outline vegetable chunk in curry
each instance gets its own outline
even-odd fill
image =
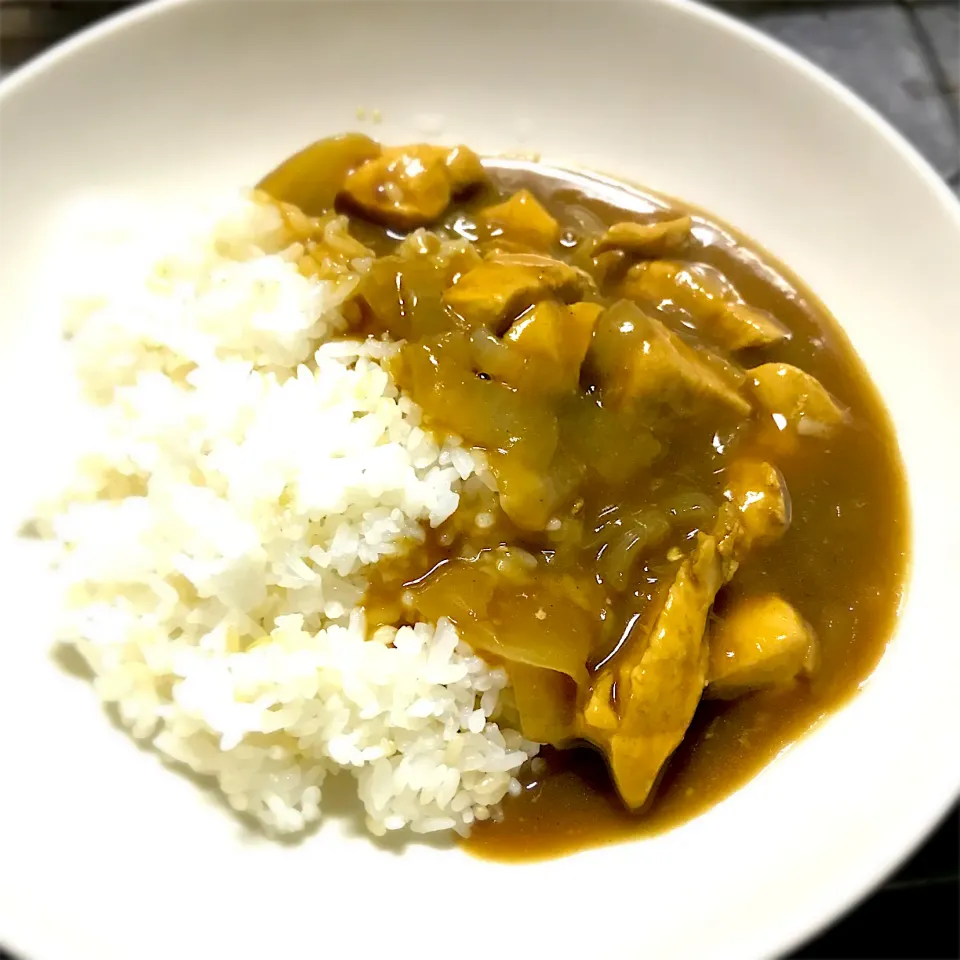
[[[342,255],[373,259],[351,303],[349,335],[383,336],[399,344],[390,371],[436,432],[453,434],[485,457],[489,473],[469,481],[454,517],[380,570],[365,599],[369,625],[449,618],[476,652],[506,670],[512,683],[501,716],[545,748],[499,824],[485,824],[468,842],[473,851],[492,857],[542,856],[666,826],[699,812],[744,781],[794,737],[854,692],[883,651],[899,603],[907,529],[903,481],[888,420],[853,351],[824,307],[766,253],[697,211],[624,186],[621,205],[583,176],[516,162],[483,161],[468,148],[419,144],[388,148],[356,133],[316,142],[272,171],[260,184],[303,232],[305,271],[331,217],[346,213],[355,248]]]

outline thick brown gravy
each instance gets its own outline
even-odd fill
[[[756,244],[702,212],[676,201],[531,164],[486,161],[487,181],[465,197],[418,220],[447,238],[464,237],[486,255],[505,240],[484,226],[486,211],[527,189],[555,222],[539,248],[560,268],[591,271],[596,284],[565,300],[594,321],[579,381],[566,374],[565,343],[554,344],[556,365],[515,367],[508,332],[484,321],[465,329],[466,316],[444,299],[481,262],[477,249],[446,254],[441,240],[411,256],[406,229],[389,229],[367,220],[362,206],[382,204],[385,190],[371,181],[350,214],[350,232],[378,257],[360,288],[350,333],[385,334],[405,342],[393,372],[433,426],[455,433],[491,456],[500,499],[486,492],[395,565],[378,571],[365,602],[370,623],[450,617],[473,648],[512,674],[517,714],[523,719],[520,688],[553,705],[598,685],[605,667],[646,644],[668,588],[715,524],[733,460],[770,460],[781,473],[793,514],[785,535],[747,554],[717,595],[709,617],[716,626],[745,599],[775,594],[794,608],[816,636],[819,662],[813,674],[732,700],[703,699],[688,730],[640,810],[631,814],[615,788],[602,754],[589,747],[545,748],[525,773],[520,794],[505,801],[502,820],[478,824],[464,846],[479,857],[511,861],[543,858],[668,829],[699,814],[745,783],[786,746],[851,697],[876,665],[890,636],[902,594],[908,546],[906,491],[895,438],[881,401],[853,349],[829,312],[803,284]],[[632,333],[649,321],[710,355],[719,380],[771,364],[788,364],[815,378],[847,413],[828,435],[795,437],[790,450],[755,411],[728,432],[722,403],[706,425],[683,404],[656,394],[648,407],[621,407],[605,381],[638,343]],[[688,215],[693,231],[671,258],[682,269],[723,274],[750,309],[763,311],[790,336],[724,353],[676,298],[623,293],[620,280],[593,257],[594,243],[614,223],[657,224]],[[347,171],[380,150],[366,138],[348,137],[320,150],[326,159],[318,174],[305,153],[310,192],[288,196],[284,170],[264,181],[274,196],[328,211]],[[581,729],[603,731],[602,723],[579,728],[556,709],[534,741],[565,743]],[[625,541],[606,527],[615,514],[644,546],[624,564],[603,566]],[[508,510],[510,490],[520,491],[523,509]],[[527,560],[523,575],[502,572]],[[479,290],[480,307],[489,307],[489,291]],[[434,202],[434,182],[421,199]]]
[[[810,683],[755,694],[733,702],[702,701],[692,725],[674,756],[649,808],[639,815],[627,812],[612,786],[602,757],[590,748],[541,751],[543,763],[527,774],[522,795],[505,801],[503,822],[481,824],[463,845],[482,858],[514,861],[547,858],[598,845],[658,833],[699,815],[751,779],[774,757],[818,721],[852,697],[876,665],[891,634],[901,599],[907,558],[908,522],[905,484],[897,446],[886,411],[863,366],[836,321],[807,287],[754,242],[682,203],[646,193],[652,211],[690,212],[710,234],[710,242],[697,252],[697,259],[723,270],[750,304],[767,309],[791,330],[793,339],[763,350],[763,359],[792,363],[815,375],[853,414],[852,425],[808,457],[781,465],[794,507],[791,527],[781,540],[743,567],[718,599],[718,611],[738,593],[777,590],[800,611],[821,639],[822,664]],[[604,222],[643,218],[564,190],[545,193],[536,176],[510,174],[499,182],[504,193],[526,186],[557,216],[559,205],[574,202]]]

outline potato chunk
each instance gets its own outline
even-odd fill
[[[792,429],[802,436],[828,437],[847,417],[846,412],[814,377],[799,368],[783,363],[769,363],[749,370],[748,386],[763,407],[772,414],[780,430]]]
[[[724,699],[733,698],[750,690],[788,683],[801,674],[811,672],[815,665],[817,648],[816,639],[810,627],[790,604],[776,594],[741,599],[709,631],[709,659],[707,696]]]
[[[500,204],[486,208],[480,213],[480,220],[505,240],[529,245],[536,248],[548,249],[559,239],[560,229],[558,223],[537,200],[529,190],[522,189]]]
[[[595,322],[603,308],[598,304],[582,302],[568,306],[553,300],[545,300],[533,306],[516,320],[504,336],[504,341],[530,361],[546,361],[538,364],[538,369],[550,370],[553,374],[545,386],[566,389],[575,389],[579,378],[580,368],[587,351]]]

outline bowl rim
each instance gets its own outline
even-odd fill
[[[752,933],[737,945],[736,956],[764,957],[782,955],[819,934],[885,881],[940,823],[960,796],[960,765],[947,764],[927,780],[927,790],[914,796],[897,818],[888,820],[883,837],[867,854],[845,861],[845,866],[824,879],[816,894],[801,901],[792,912],[758,922]],[[800,54],[725,11],[696,0],[628,0],[633,4],[646,4],[674,10],[679,14],[699,21],[733,42],[746,44],[788,66],[802,82],[812,84],[851,111],[891,146],[950,218],[960,234],[960,198],[911,142],[874,108],[836,78]],[[138,24],[167,15],[176,8],[202,0],[146,0],[138,5],[109,14],[98,22],[61,41],[0,79],[0,103],[9,100],[36,78],[102,40]],[[719,951],[724,956],[735,956],[728,949]]]

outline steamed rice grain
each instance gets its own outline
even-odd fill
[[[497,700],[508,678],[473,655],[448,622],[380,629],[369,638],[360,605],[370,566],[405,549],[456,511],[463,484],[477,481],[479,462],[472,452],[423,428],[418,408],[399,392],[383,363],[393,345],[331,338],[344,331],[346,303],[369,265],[336,218],[325,227],[327,257],[319,276],[305,277],[296,266],[303,251],[272,204],[242,195],[201,213],[155,215],[115,209],[98,213],[97,233],[76,247],[74,289],[66,321],[86,402],[82,455],[62,494],[39,509],[40,524],[57,543],[68,592],[62,639],[75,645],[93,669],[98,696],[115,706],[130,731],[176,762],[215,778],[232,807],[279,833],[296,833],[321,817],[324,776],[344,768],[355,775],[370,830],[467,831],[472,821],[490,818],[537,747],[495,722]]]

